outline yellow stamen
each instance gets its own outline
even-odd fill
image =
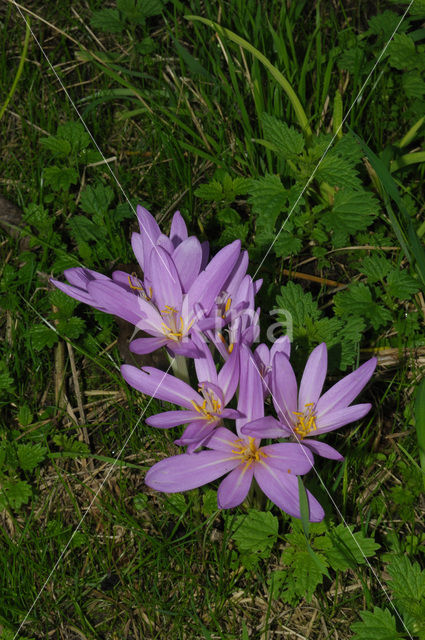
[[[316,415],[314,411],[314,403],[307,403],[305,406],[305,410],[301,412],[293,412],[293,413],[297,420],[294,430],[299,436],[301,440],[305,437],[312,431],[317,430],[316,419]]]
[[[237,456],[241,458],[241,462],[245,462],[245,466],[244,470],[249,467],[252,463],[257,462],[261,462],[261,458],[265,458],[269,456],[257,447],[255,443],[255,438],[248,436],[248,443],[242,439],[238,439],[235,443],[235,449],[230,450]]]
[[[165,307],[161,312],[161,313],[168,314],[177,313],[177,308],[176,310],[173,306],[167,305],[165,305]]]

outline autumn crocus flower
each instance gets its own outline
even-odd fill
[[[261,447],[258,439],[241,434],[241,428],[246,424],[264,415],[263,393],[261,379],[247,346],[241,345],[241,370],[238,409],[246,417],[236,420],[237,435],[224,427],[218,427],[206,443],[207,449],[197,453],[177,455],[163,460],[154,465],[148,472],[145,479],[146,484],[156,490],[172,493],[188,490],[204,485],[224,475],[229,474],[220,483],[217,496],[219,508],[233,508],[244,501],[254,478],[265,494],[279,507],[291,515],[300,517],[299,493],[297,476],[306,473],[311,469],[313,462],[312,453],[297,443],[278,443]],[[323,509],[311,493],[307,491],[310,521],[320,521],[324,514]]]
[[[245,426],[241,431],[247,435],[268,438],[285,438],[292,436],[315,453],[326,458],[335,459],[343,459],[339,452],[329,445],[314,438],[364,417],[372,407],[370,403],[351,405],[352,402],[365,386],[373,374],[377,362],[376,358],[370,359],[357,369],[343,378],[322,395],[321,394],[327,370],[327,351],[326,344],[322,343],[313,350],[306,364],[298,393],[296,377],[288,358],[282,353],[276,353],[272,374],[272,388],[273,402],[278,416],[277,420],[270,416]]]
[[[271,392],[271,377],[275,355],[280,352],[286,355],[288,359],[290,356],[291,344],[288,336],[286,335],[279,338],[273,343],[271,348],[269,349],[266,344],[262,343],[257,346],[253,354],[254,360],[257,366],[263,382],[263,389],[265,397],[269,396]]]
[[[242,415],[238,411],[226,407],[234,395],[239,379],[239,355],[237,347],[218,374],[208,347],[200,339],[198,341],[201,357],[194,360],[199,381],[198,393],[187,383],[173,376],[151,367],[138,368],[131,365],[122,365],[121,371],[124,378],[131,386],[145,394],[182,406],[185,410],[177,410],[167,411],[147,418],[146,423],[151,426],[166,429],[183,424],[187,424],[185,431],[176,443],[182,445],[188,445],[188,453],[192,452],[206,441],[217,426],[223,424],[223,419],[235,419]]]

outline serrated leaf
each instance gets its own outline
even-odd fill
[[[396,622],[394,616],[386,609],[382,609],[375,606],[373,612],[365,611],[359,612],[363,621],[352,623],[351,628],[355,633],[352,640],[394,640],[403,636],[399,634],[396,628]]]
[[[235,528],[232,533],[232,537],[235,541],[239,551],[244,552],[258,553],[264,558],[270,555],[271,549],[277,540],[278,530],[278,519],[270,512],[264,512],[253,509],[250,509],[247,515],[235,517]]]
[[[292,315],[294,328],[304,326],[307,318],[314,320],[318,319],[320,314],[316,300],[314,301],[310,292],[305,293],[301,286],[292,282],[288,282],[285,286],[281,287],[280,294],[276,299],[280,309],[289,311]]]
[[[89,186],[85,187],[81,194],[80,205],[81,209],[86,213],[91,214],[102,214],[106,213],[114,197],[114,193],[111,187],[107,186],[106,187],[102,184],[98,184],[93,187]]]
[[[47,138],[41,138],[39,142],[41,146],[51,151],[54,156],[60,158],[64,158],[68,157],[71,151],[71,144],[66,140],[55,136],[51,136]]]
[[[122,203],[116,206],[114,211],[113,218],[115,222],[120,222],[126,219],[131,219],[134,217],[134,213],[131,207],[128,203]]]
[[[407,602],[414,600],[418,601],[425,598],[425,570],[422,570],[418,562],[412,563],[407,556],[394,556],[387,569],[391,577],[390,585],[395,597],[399,600]]]
[[[49,299],[51,304],[58,308],[62,315],[66,317],[71,316],[74,310],[78,303],[77,301],[69,296],[59,289],[56,288],[49,292]]]
[[[374,283],[379,281],[383,281],[386,276],[390,273],[393,268],[391,262],[384,257],[385,256],[374,255],[363,258],[359,265],[359,271],[367,276],[369,283]]]
[[[379,212],[379,205],[372,193],[363,190],[359,191],[353,191],[346,189],[342,189],[335,193],[334,202],[331,213],[325,214],[324,219],[325,223],[329,225],[331,229],[337,229],[343,227],[347,233],[352,234],[360,230],[366,229],[372,222],[374,218]]]
[[[345,570],[349,568],[355,568],[357,565],[366,563],[366,558],[373,556],[380,545],[372,538],[365,537],[361,531],[353,533],[353,526],[348,527],[343,524],[340,524],[329,532],[332,543],[332,547],[325,552],[327,558],[332,568],[336,570]]]
[[[8,505],[15,509],[19,509],[23,504],[27,503],[32,493],[31,487],[29,485],[26,481],[6,481],[0,491],[0,508],[4,508]]]
[[[77,316],[65,319],[61,319],[58,323],[57,328],[60,333],[73,340],[78,338],[84,331],[86,326],[84,320],[81,318]]]
[[[107,33],[121,33],[124,28],[124,25],[121,20],[118,10],[110,8],[106,8],[94,12],[90,21],[91,28],[98,29]]]
[[[58,338],[55,332],[47,326],[43,324],[38,324],[30,327],[29,333],[33,347],[36,351],[40,351],[42,349],[46,346],[50,348],[57,342]]]
[[[384,10],[383,12],[376,15],[369,19],[369,27],[368,32],[383,37],[387,41],[393,34],[396,29],[400,30],[404,27],[400,23],[400,16],[391,10]]]
[[[179,516],[186,511],[187,505],[185,496],[181,493],[176,493],[172,494],[169,494],[166,499],[164,505],[168,512],[172,513],[174,515]]]
[[[161,14],[164,7],[162,0],[117,0],[117,9],[124,14],[129,21],[134,24],[144,24],[146,18],[149,17]]]
[[[68,191],[71,185],[72,184],[76,184],[78,180],[78,173],[73,167],[63,167],[53,166],[45,169],[44,172],[44,182],[48,185],[55,191]]]
[[[409,71],[411,72],[404,73],[402,77],[402,81],[403,87],[407,97],[421,99],[425,94],[425,82],[421,74],[417,71]]]
[[[203,514],[207,517],[216,512],[218,508],[217,501],[217,492],[212,489],[208,489],[204,491],[202,502],[202,510]]]
[[[419,291],[420,287],[417,280],[412,277],[405,271],[401,271],[397,269],[390,273],[387,279],[387,288],[390,295],[398,298],[401,300],[405,300],[411,297],[411,295]]]
[[[67,223],[77,244],[84,242],[101,240],[105,237],[106,231],[104,227],[97,225],[91,220],[85,216],[77,215],[70,219]]]
[[[52,221],[50,217],[49,213],[42,205],[38,205],[34,203],[30,203],[24,210],[24,220],[28,223],[35,227],[37,230],[47,232],[51,229],[52,225]]]
[[[28,405],[24,404],[19,407],[19,408],[17,416],[18,421],[20,425],[24,427],[29,425],[31,424],[33,419],[33,415]]]
[[[401,70],[414,68],[418,62],[416,54],[414,41],[410,36],[404,33],[396,33],[388,46],[387,51],[390,64],[397,69]]]
[[[8,391],[9,392],[13,391],[14,385],[14,379],[10,376],[8,367],[6,361],[0,361],[0,390]]]
[[[200,185],[194,192],[195,196],[208,201],[212,201],[219,202],[222,200],[223,190],[221,183],[216,180],[212,180],[211,182]]]
[[[42,446],[38,443],[36,444],[17,444],[17,456],[21,469],[30,471],[34,469],[39,463],[43,461],[46,456],[47,448]]]
[[[79,455],[83,456],[89,454],[90,450],[87,444],[84,442],[76,440],[63,434],[56,434],[52,439],[56,446],[62,449],[65,453]]]
[[[295,586],[296,592],[310,602],[315,590],[317,586],[323,582],[323,578],[326,574],[326,559],[323,555],[316,553],[317,559],[312,556],[308,551],[297,551],[294,555],[292,562],[293,570],[294,568],[293,578],[295,581]],[[322,562],[323,566],[322,568],[317,560]]]
[[[346,290],[335,295],[334,302],[335,313],[340,316],[348,315],[361,316],[368,319],[373,328],[377,329],[392,321],[392,316],[390,311],[378,304],[373,300],[371,290],[363,283],[354,283]]]
[[[277,257],[286,257],[290,255],[297,255],[302,247],[302,242],[301,238],[288,231],[284,229],[280,233],[273,245],[273,250]]]
[[[71,146],[71,149],[74,154],[78,154],[84,150],[89,146],[91,139],[86,129],[80,121],[75,122],[71,121],[58,126],[56,136],[69,142]]]
[[[305,144],[303,135],[293,127],[288,125],[280,120],[264,112],[261,117],[265,140],[270,143],[277,154],[286,159],[290,158],[294,158],[301,154],[304,148]]]
[[[357,172],[348,158],[342,157],[334,151],[330,151],[323,159],[316,173],[316,179],[320,182],[327,182],[333,187],[337,186],[338,187],[352,189],[359,189],[362,184]]]
[[[285,208],[288,196],[288,192],[283,186],[279,176],[271,174],[267,174],[257,179],[252,179],[250,185],[249,190],[250,196],[248,201],[252,206],[254,213],[257,213],[257,226],[266,226],[272,230],[278,216]]]

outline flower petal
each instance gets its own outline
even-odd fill
[[[224,427],[217,427],[212,436],[208,441],[207,446],[211,449],[228,452],[230,454],[235,445],[241,441],[239,437],[228,429]]]
[[[131,236],[131,243],[133,252],[143,272],[145,271],[145,259],[143,242],[142,235],[134,231]]]
[[[179,277],[176,268],[172,259],[166,251],[166,250],[158,246],[151,250],[149,257],[150,267],[150,271],[154,284],[155,300],[158,307],[162,314],[167,314],[169,308],[174,308],[179,315],[182,302],[182,292]],[[154,278],[152,274],[155,274]]]
[[[202,356],[194,359],[195,368],[197,376],[199,382],[204,381],[210,381],[217,384],[217,373],[211,351],[206,343],[198,333],[194,332],[192,336],[192,339],[194,343],[198,348],[202,355]]]
[[[327,348],[325,343],[321,343],[314,349],[308,358],[300,384],[298,406],[298,411],[303,411],[306,404],[311,403],[316,404],[321,394],[327,371]]]
[[[272,416],[268,416],[252,421],[250,421],[241,428],[241,433],[244,435],[248,435],[260,438],[283,438],[292,435],[292,430],[286,427]]]
[[[213,432],[217,425],[218,421],[211,422],[204,419],[191,421],[190,422],[179,439],[175,441],[176,444],[185,446],[186,445],[195,445],[199,446],[202,441]],[[199,419],[199,414],[197,416]]]
[[[254,469],[252,464],[248,465],[239,464],[235,469],[228,474],[226,478],[222,480],[219,486],[217,494],[217,499],[218,507],[223,509],[236,507],[243,502],[247,495],[252,481]]]
[[[140,354],[144,354],[151,353],[159,349],[167,344],[168,342],[167,338],[164,336],[161,337],[138,338],[130,342],[129,346],[129,350],[133,353]]]
[[[200,272],[202,259],[202,250],[200,242],[195,236],[191,236],[180,243],[172,254],[172,258],[176,267],[180,280],[183,292],[187,292]]]
[[[297,410],[297,384],[296,377],[288,358],[284,353],[276,352],[274,359],[272,374],[272,391],[273,403],[280,421],[290,427],[294,421],[294,414]]]
[[[284,470],[288,473],[292,473],[296,475],[302,475],[309,472],[313,465],[314,461],[313,455],[298,443],[277,443],[267,446],[261,447],[261,452],[267,456],[265,460],[266,464],[278,469]]]
[[[157,239],[161,233],[161,231],[155,219],[149,211],[140,205],[137,208],[137,213],[143,245],[143,253],[145,261],[152,247],[156,245]],[[141,266],[144,271],[143,264]]]
[[[145,483],[150,487],[156,490],[170,493],[190,490],[199,487],[216,479],[233,469],[238,464],[238,460],[230,459],[225,453],[218,451],[202,451],[198,453],[177,455],[160,461],[153,466],[148,472],[145,478]]]
[[[139,391],[147,395],[185,407],[191,410],[193,409],[192,400],[198,403],[202,402],[201,396],[197,393],[185,382],[154,367],[146,367],[139,369],[132,365],[125,364],[121,366],[121,371],[122,375],[128,384]]]
[[[223,390],[225,402],[226,405],[233,397],[239,383],[240,367],[240,362],[239,349],[238,345],[234,345],[232,352],[223,366],[218,375],[218,386]]]
[[[318,415],[316,421],[317,429],[315,432],[311,432],[313,436],[316,435],[334,430],[364,417],[369,411],[372,405],[368,402],[363,404],[357,404],[341,409],[332,411],[322,416],[322,414]]]
[[[177,210],[174,214],[172,219],[170,231],[170,238],[174,248],[175,248],[182,242],[187,239],[188,235],[187,228],[184,220],[179,210]]]
[[[248,422],[264,416],[264,397],[262,385],[262,380],[253,356],[250,350],[245,345],[241,345],[240,352],[240,379],[238,405],[237,408],[245,417],[237,421],[236,425],[238,434],[241,434],[241,428]]]
[[[262,490],[271,501],[288,514],[297,518],[301,517],[300,508],[298,481],[297,476],[276,469],[269,465],[259,463],[255,465],[254,476]],[[322,520],[324,516],[324,512],[321,506],[311,493],[307,490],[310,518],[310,522],[318,522]]]
[[[53,285],[66,294],[71,297],[79,301],[90,305],[97,309],[104,311],[106,310],[99,303],[94,301],[93,297],[84,289],[58,281],[58,280],[51,278],[50,281]]]
[[[291,344],[288,336],[284,335],[277,339],[273,344],[270,350],[270,362],[273,366],[273,362],[275,354],[279,352],[285,354],[289,359],[291,350]]]
[[[371,358],[357,369],[342,379],[329,389],[319,400],[316,406],[317,415],[324,416],[330,412],[347,407],[361,391],[370,379],[376,367],[377,359]]]
[[[174,411],[168,411],[148,417],[145,421],[149,426],[165,429],[188,423],[198,418],[199,414],[195,411],[183,410],[176,410]]]
[[[87,286],[88,292],[97,307],[101,308],[107,312],[122,318],[135,325],[146,318],[145,308],[146,302],[140,296],[136,296],[132,293],[123,289],[123,287],[112,281],[105,282],[96,280],[89,282]]]
[[[343,460],[344,458],[338,451],[329,445],[321,441],[309,439],[303,441],[303,445],[306,449],[308,447],[314,453],[322,457],[335,460]]]

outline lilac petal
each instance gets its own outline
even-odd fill
[[[295,418],[294,414],[297,410],[297,382],[294,372],[287,356],[283,353],[277,352],[274,358],[272,373],[272,381],[273,403],[280,420],[282,422],[288,426],[292,425]]]
[[[240,411],[233,409],[225,409],[219,414],[222,418],[235,420],[245,417],[241,413]]]
[[[191,339],[183,339],[180,343],[172,340],[167,340],[167,347],[173,357],[176,355],[180,355],[191,358],[196,358],[200,357],[200,352],[198,348]]]
[[[300,444],[292,443],[277,443],[262,447],[261,452],[266,454],[265,463],[275,468],[284,470],[288,473],[292,473],[296,475],[302,475],[309,472],[313,465],[314,460],[313,455]]]
[[[237,444],[241,442],[241,439],[236,436],[233,432],[228,429],[224,427],[217,427],[212,436],[208,441],[207,446],[211,449],[222,451],[226,452],[231,455],[232,454],[232,450]]]
[[[301,381],[299,392],[298,411],[303,411],[306,404],[311,403],[316,404],[321,394],[327,371],[327,348],[325,343],[321,343],[311,353],[307,361]]]
[[[241,432],[244,435],[248,435],[260,438],[283,438],[292,435],[292,430],[287,427],[270,415],[250,422],[246,424],[242,427]]]
[[[246,416],[245,418],[238,420],[236,424],[238,434],[241,434],[241,428],[248,422],[264,416],[264,398],[261,377],[251,352],[245,345],[241,345],[240,354],[240,380],[238,406],[237,407],[240,412]]]
[[[133,353],[140,354],[147,354],[157,350],[163,347],[168,343],[167,339],[164,335],[163,337],[138,338],[130,342],[129,346],[129,350]]]
[[[155,246],[157,239],[161,233],[161,231],[155,219],[147,209],[139,205],[137,208],[137,215],[139,222],[140,230],[143,242],[143,248],[144,258],[146,259],[152,247]]]
[[[347,407],[361,391],[370,379],[375,369],[377,362],[377,358],[371,358],[357,369],[339,381],[324,394],[319,400],[316,406],[317,415],[324,416],[330,412]]]
[[[88,294],[92,297],[95,305],[103,309],[107,312],[122,318],[135,325],[136,325],[142,320],[146,318],[145,305],[149,306],[142,298],[124,290],[121,286],[115,283],[112,280],[108,282],[100,281],[92,281],[87,284]]]
[[[217,500],[219,508],[223,509],[236,507],[243,502],[247,495],[250,488],[254,472],[253,465],[239,464],[235,469],[228,474],[226,478],[222,480],[219,486],[217,494]]]
[[[240,240],[235,240],[234,242],[226,246],[218,252],[210,262],[204,271],[200,273],[189,289],[188,294],[188,304],[189,310],[197,302],[209,313],[218,295],[222,288],[223,283],[230,273],[238,258],[240,251]]]
[[[264,463],[255,465],[254,476],[265,495],[280,508],[290,515],[300,519],[301,514],[300,510],[298,481],[297,476],[281,471]],[[324,512],[321,506],[311,493],[307,489],[307,493],[311,522],[320,522],[324,516]]]
[[[235,468],[239,462],[229,457],[221,451],[202,451],[198,453],[177,455],[163,460],[154,465],[148,472],[145,478],[145,483],[150,487],[156,490],[171,493],[184,491],[196,488],[208,483],[216,479]]]
[[[174,213],[171,224],[170,233],[170,238],[174,248],[175,248],[182,242],[187,239],[188,235],[187,228],[184,220],[179,210]]]
[[[223,285],[223,291],[226,291],[233,295],[237,292],[240,285],[242,281],[245,276],[248,266],[248,252],[245,250],[241,252],[241,253],[231,273]]]
[[[212,433],[217,425],[218,421],[209,421],[205,419],[190,422],[179,439],[175,441],[176,444],[185,446],[186,445],[195,444],[199,447],[200,442]],[[197,416],[199,419],[199,414]]]
[[[322,414],[317,415],[316,421],[317,429],[315,433],[318,434],[331,431],[362,418],[368,413],[372,406],[369,402],[362,404],[358,404],[342,409],[330,412],[322,416]]]
[[[256,295],[260,289],[263,283],[263,279],[259,279],[253,282],[254,290],[254,295]]]
[[[134,231],[131,236],[131,243],[133,252],[143,272],[145,271],[145,259],[143,242],[142,235]]]
[[[144,394],[185,407],[193,411],[192,400],[199,404],[202,400],[201,396],[192,389],[187,383],[154,367],[145,367],[139,370],[136,366],[126,364],[121,366],[121,371],[122,375],[128,384]]]
[[[289,358],[291,350],[291,344],[288,336],[286,335],[277,339],[273,344],[270,350],[270,360],[272,364],[276,353],[280,352],[284,354]]]
[[[264,343],[260,343],[256,348],[253,354],[255,361],[261,372],[261,364],[265,368],[269,366],[271,353],[268,347]]]
[[[199,385],[200,389],[204,389],[217,399],[222,409],[225,405],[224,398],[222,390],[219,386],[211,382],[207,381],[200,381]]]
[[[167,323],[166,315],[168,308],[173,308],[179,313],[182,301],[182,293],[178,274],[172,258],[168,254],[162,247],[155,247],[150,253],[149,258],[151,273],[155,273],[155,298],[158,308],[165,317],[165,323]]]
[[[105,310],[99,303],[94,301],[93,297],[84,289],[64,283],[60,282],[55,279],[51,278],[50,281],[53,285],[66,294],[71,297],[79,301],[90,305],[97,309],[105,311]]]
[[[322,457],[335,460],[343,460],[344,458],[338,451],[329,445],[323,442],[315,440],[308,439],[303,440],[303,446],[307,447],[316,454]]]
[[[177,410],[175,411],[169,411],[147,417],[145,421],[149,426],[159,428],[169,428],[188,423],[198,418],[199,414],[195,411],[181,410],[182,411]]]
[[[172,254],[172,258],[180,278],[181,285],[184,292],[187,292],[199,274],[201,268],[202,256],[202,250],[200,242],[195,236],[191,236],[179,244]]]
[[[115,270],[112,274],[112,281],[119,285],[134,295],[138,295],[140,289],[143,289],[143,285],[137,276],[131,276],[126,272],[119,270]],[[132,284],[134,288],[131,287]]]
[[[163,248],[167,253],[170,257],[174,250],[173,244],[172,243],[168,236],[165,236],[167,235],[161,233],[156,242],[157,246]]]
[[[208,263],[209,255],[209,241],[205,241],[201,243],[202,255],[201,270],[203,271],[206,267]]]
[[[224,364],[218,375],[218,386],[223,390],[225,403],[227,405],[234,395],[239,382],[240,370],[240,362],[239,349],[237,345],[235,345],[228,359]]]
[[[70,284],[79,287],[86,289],[87,283],[92,280],[99,280],[110,281],[110,278],[105,275],[83,267],[76,267],[64,270],[64,275]]]
[[[194,359],[195,368],[198,380],[199,381],[210,381],[217,384],[217,372],[211,352],[208,346],[201,336],[195,333],[194,333],[192,337],[193,342],[201,352],[202,356]]]

